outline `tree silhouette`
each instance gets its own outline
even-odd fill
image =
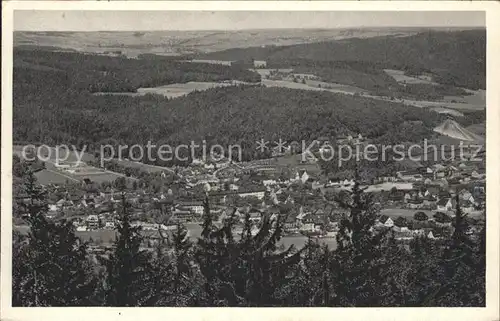
[[[130,216],[129,211],[130,205],[126,200],[123,192],[122,197],[119,221],[116,228],[118,235],[115,241],[113,252],[109,254],[109,258],[103,258],[106,269],[105,299],[108,306],[140,306],[149,301],[148,276],[148,272],[150,265],[150,254],[141,248],[144,239],[140,232],[141,228],[132,226],[130,222]]]
[[[349,210],[349,214],[342,219],[337,237],[337,247],[333,256],[334,291],[333,304],[337,306],[377,306],[380,299],[379,295],[382,273],[382,266],[381,261],[383,240],[385,236],[384,232],[374,233],[373,228],[378,213],[373,207],[372,196],[364,194],[360,186],[356,169],[355,183],[347,198],[337,200],[342,207]]]
[[[45,201],[45,193],[40,186],[36,185],[36,179],[31,171],[28,171],[25,179],[24,190],[29,199],[28,203],[22,206],[26,215],[30,230],[27,237],[18,237],[13,253],[13,295],[12,302],[14,306],[77,306],[96,305],[92,300],[96,284],[87,256],[87,246],[74,235],[74,228],[71,222],[62,221],[58,223],[49,222],[45,217],[47,210],[47,205]]]
[[[428,219],[428,217],[426,213],[421,211],[415,213],[413,218],[418,221],[427,221]]]
[[[282,225],[279,216],[275,219],[267,214],[263,216],[259,231],[254,234],[249,214],[245,215],[242,232],[237,239],[234,234],[234,228],[236,221],[235,210],[220,228],[215,227],[211,219],[207,196],[205,203],[205,209],[202,235],[198,241],[197,261],[206,280],[205,286],[209,300],[209,305],[240,306],[267,306],[286,300],[287,293],[285,285],[291,282],[290,273],[296,266],[300,259],[300,251],[296,251],[293,246],[285,250],[279,250],[277,245],[282,233]]]
[[[477,257],[475,252],[476,246],[467,234],[469,227],[466,216],[461,209],[459,199],[459,195],[454,196],[457,203],[455,215],[453,222],[454,231],[443,254],[440,264],[441,270],[438,278],[441,282],[431,294],[429,300],[433,305],[444,306],[479,306],[484,305],[484,284],[480,277],[473,276],[477,268]]]

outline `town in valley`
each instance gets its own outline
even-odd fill
[[[426,27],[413,25],[388,27],[288,28],[221,30],[54,31],[18,29],[14,33],[13,78],[13,165],[12,169],[13,305],[18,306],[372,306],[485,306],[486,168],[486,30],[482,18],[470,12],[474,26],[448,26],[444,18]],[[156,157],[167,150],[169,158]]]

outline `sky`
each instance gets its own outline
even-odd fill
[[[485,13],[478,11],[390,11],[325,11],[321,12],[305,11],[218,11],[214,12],[206,11],[79,11],[17,10],[14,13],[14,30],[19,31],[137,31],[160,30],[234,30],[257,29],[300,28],[325,28],[386,27],[485,27]]]

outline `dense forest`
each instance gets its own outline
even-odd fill
[[[481,30],[451,31],[429,31],[406,37],[385,36],[362,39],[357,38],[325,42],[284,46],[273,46],[229,49],[224,51],[202,54],[198,55],[200,59],[239,60],[245,62],[253,60],[266,60],[271,68],[294,66],[294,68],[301,67],[302,71],[306,71],[320,75],[326,79],[339,80],[338,72],[352,70],[366,74],[375,79],[381,84],[390,85],[390,79],[382,75],[376,77],[376,73],[385,68],[405,70],[408,75],[418,75],[424,73],[430,73],[435,81],[444,85],[449,85],[474,89],[486,89],[486,29]],[[337,69],[325,68],[325,64],[336,63]],[[362,88],[373,89],[360,83]]]
[[[155,95],[147,95],[143,97],[115,96],[95,96],[85,91],[77,91],[63,79],[68,75],[56,71],[34,70],[16,68],[14,72],[14,140],[40,142],[48,144],[62,143],[80,145],[90,145],[110,141],[125,144],[146,144],[148,140],[158,143],[169,143],[174,146],[192,141],[206,140],[208,145],[219,144],[226,146],[239,143],[245,150],[248,146],[255,153],[254,142],[263,138],[269,140],[312,140],[322,136],[333,137],[361,133],[365,136],[373,138],[391,134],[393,128],[406,121],[421,121],[429,131],[442,121],[443,116],[424,109],[404,106],[400,104],[324,92],[315,92],[281,88],[270,88],[250,86],[240,86],[212,89],[201,92],[195,92],[183,97],[171,99]],[[421,141],[424,137],[407,137],[408,140]],[[250,157],[259,155],[246,155]]]
[[[381,144],[394,144],[402,141],[419,142],[433,135],[432,129],[447,117],[426,109],[406,106],[397,103],[323,92],[245,85],[212,89],[173,99],[151,94],[139,97],[120,95],[96,96],[91,91],[103,84],[95,72],[85,74],[90,70],[115,73],[119,80],[135,85],[129,88],[134,91],[146,78],[126,76],[132,70],[126,66],[155,66],[160,70],[156,63],[145,63],[140,60],[121,66],[119,61],[127,59],[68,53],[37,51],[21,51],[15,55],[14,82],[14,141],[43,143],[51,145],[62,144],[87,145],[87,151],[97,150],[98,144],[146,144],[148,140],[159,145],[167,143],[173,146],[206,140],[208,146],[219,144],[226,147],[231,144],[238,144],[243,148],[243,160],[266,157],[255,150],[254,142],[262,138],[268,140],[311,141],[319,137],[334,138],[340,136],[361,134]],[[485,118],[485,111],[470,112],[465,116],[456,120],[466,125],[483,122]],[[205,64],[206,68],[213,68],[219,72],[233,70],[228,67]],[[164,59],[166,64],[174,63],[177,59]],[[109,81],[114,86],[121,82]],[[143,58],[152,61],[158,58]],[[182,80],[170,79],[163,82]]]
[[[65,221],[53,222],[45,218],[47,207],[44,192],[36,183],[30,171],[23,175],[23,192],[31,199],[19,207],[31,227],[27,235],[14,232],[13,247],[13,306],[157,306],[306,307],[380,307],[485,306],[485,225],[476,237],[468,236],[469,222],[458,206],[453,223],[453,233],[438,241],[422,236],[408,242],[397,242],[389,229],[374,229],[374,223],[379,214],[373,205],[373,196],[364,193],[357,183],[352,192],[337,197],[336,202],[348,211],[341,219],[335,250],[321,245],[310,239],[301,250],[294,247],[284,248],[277,245],[282,235],[283,223],[280,214],[276,218],[266,213],[257,235],[251,233],[250,215],[246,215],[241,233],[234,232],[236,221],[235,210],[220,228],[213,223],[208,196],[205,201],[201,236],[196,239],[187,238],[187,231],[181,224],[173,234],[164,234],[159,230],[159,242],[152,243],[140,229],[131,225],[130,206],[123,196],[117,207],[119,222],[116,229],[118,237],[106,253],[92,253],[90,245],[77,238],[72,223]],[[150,244],[150,251],[143,245]]]
[[[42,50],[32,50],[14,49],[15,58],[14,65],[15,69],[22,69],[28,73],[33,70],[39,70],[61,72],[60,76],[67,86],[75,90],[94,92],[133,92],[142,87],[153,87],[175,83],[184,83],[192,81],[202,81],[207,82],[212,81],[237,80],[249,82],[260,82],[260,76],[256,73],[237,66],[227,66],[199,63],[182,62],[178,59],[158,58],[152,59],[146,55],[141,59],[129,59],[121,56],[117,57],[70,52],[62,52]]]

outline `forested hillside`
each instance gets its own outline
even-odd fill
[[[213,81],[236,80],[251,82],[260,82],[260,76],[256,73],[237,66],[226,66],[209,64],[184,62],[174,59],[151,59],[146,56],[141,59],[130,59],[123,57],[115,57],[69,52],[59,52],[40,50],[30,50],[14,49],[14,67],[18,70],[17,74],[34,72],[32,70],[59,71],[65,75],[55,75],[62,78],[67,86],[75,90],[94,92],[134,92],[141,87],[152,87],[177,83],[184,83],[192,81]]]
[[[436,31],[430,31],[407,37],[384,36],[365,39],[353,39],[287,46],[275,46],[233,49],[200,55],[204,59],[236,60],[249,61],[255,59],[268,61],[268,66],[276,67],[293,64],[305,66],[311,71],[322,69],[326,62],[343,62],[356,71],[364,68],[364,72],[370,74],[370,69],[392,68],[405,70],[410,74],[431,73],[435,81],[444,84],[475,89],[481,88],[485,90],[486,82],[486,30],[469,30],[452,32]]]
[[[174,99],[153,95],[138,97],[115,95],[96,96],[91,93],[95,90],[128,90],[121,85],[133,90],[151,80],[155,73],[136,73],[143,65],[159,72],[167,71],[160,83],[187,80],[168,77],[176,74],[183,78],[190,74],[180,70],[162,69],[163,64],[185,67],[182,62],[166,59],[160,62],[149,59],[132,62],[126,59],[68,53],[34,51],[18,53],[15,57],[14,80],[14,140],[55,144],[74,144],[90,148],[104,142],[127,144],[145,144],[149,140],[157,143],[182,144],[205,139],[208,144],[240,144],[244,150],[244,159],[250,159],[263,156],[257,154],[254,144],[259,139],[310,141],[321,136],[333,137],[360,133],[381,143],[394,143],[402,140],[419,142],[433,134],[432,129],[447,117],[428,110],[391,102],[331,93],[281,88],[268,88],[260,86],[236,86],[224,88],[216,88]],[[227,77],[234,77],[233,71],[246,75],[242,69],[210,65],[195,64],[194,77]],[[484,121],[484,111],[457,120],[467,125]],[[413,121],[421,121],[416,129],[402,132],[393,129]],[[116,78],[99,78],[97,70],[110,73]],[[197,68],[207,68],[215,73],[209,73]],[[119,61],[127,61],[122,66]]]
[[[369,137],[377,137],[388,134],[399,124],[405,121],[422,120],[429,131],[441,121],[441,115],[423,109],[404,106],[400,104],[324,92],[315,92],[281,88],[272,88],[245,86],[213,89],[170,100],[161,96],[148,95],[143,97],[115,96],[95,96],[86,91],[78,91],[67,81],[68,73],[58,71],[15,68],[14,75],[14,141],[38,141],[50,144],[62,143],[89,144],[111,139],[128,144],[145,143],[149,140],[156,141],[167,141],[173,144],[205,139],[209,144],[216,143],[220,144],[239,143],[245,146],[263,138],[267,139],[310,140],[322,136],[334,136],[360,133]],[[423,137],[413,137],[418,141]]]

